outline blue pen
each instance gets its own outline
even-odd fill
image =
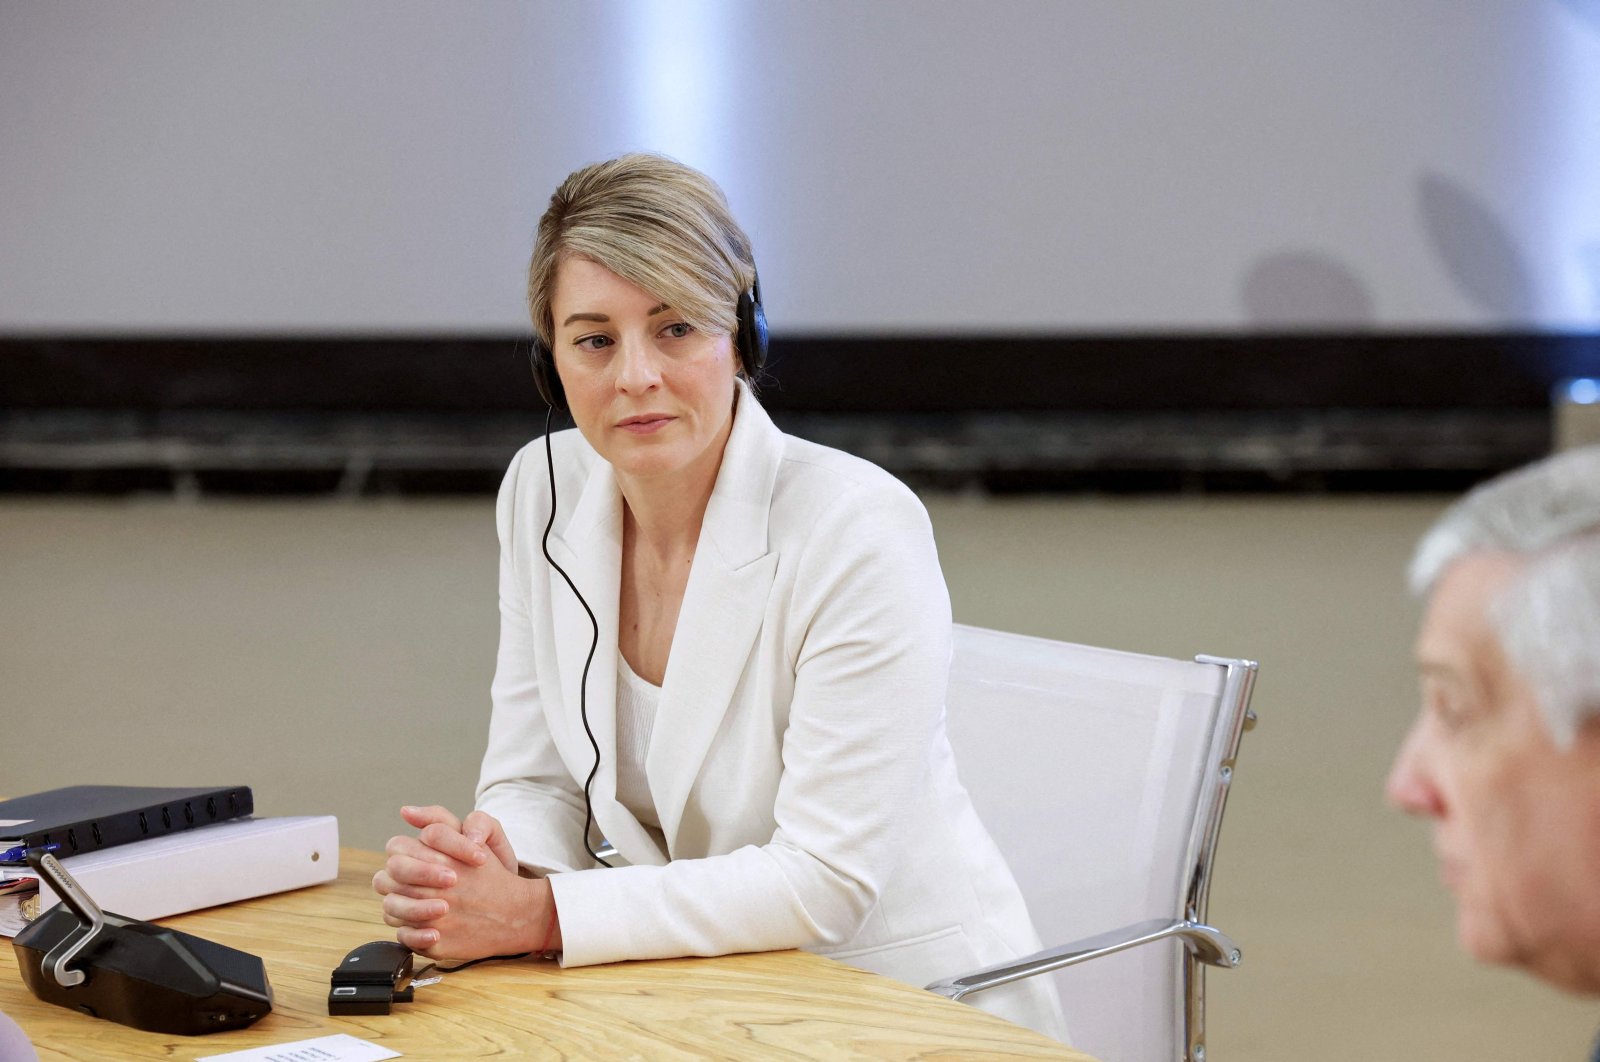
[[[56,852],[62,847],[58,842],[38,846],[20,845],[11,848],[0,853],[0,863],[23,863],[29,851],[36,850],[42,853]]]

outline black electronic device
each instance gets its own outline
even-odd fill
[[[245,1027],[271,1011],[273,994],[261,958],[182,932],[102,911],[53,856],[35,851],[26,860],[63,900],[16,936],[13,943],[24,983],[39,999],[142,1030],[189,1035]]]
[[[253,794],[249,786],[176,788],[80,784],[0,801],[0,863],[22,864],[29,849],[45,848],[66,857],[250,815],[253,810]]]
[[[331,988],[328,1001],[329,1015],[354,1014],[389,1014],[393,1003],[413,1001],[413,988],[408,984],[402,987],[402,983],[411,980],[413,969],[413,953],[398,941],[382,940],[364,944],[351,951],[331,975]]]

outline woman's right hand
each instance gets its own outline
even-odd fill
[[[447,809],[436,806],[402,808],[405,821],[419,828],[418,836],[399,835],[388,841],[386,866],[374,876],[373,887],[383,898],[385,922],[396,928],[399,941],[425,957],[473,958],[515,950],[532,950],[554,935],[554,918],[542,916],[552,902],[547,882],[521,878],[514,853],[497,819],[478,811],[459,822]]]

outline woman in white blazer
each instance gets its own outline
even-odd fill
[[[708,177],[660,156],[630,155],[582,169],[562,183],[541,223],[528,282],[541,390],[578,425],[530,444],[514,459],[498,497],[501,629],[489,740],[474,812],[459,822],[444,808],[404,809],[418,836],[395,837],[374,884],[401,942],[427,956],[461,958],[551,951],[566,965],[802,947],[918,985],[1039,948],[1018,888],[960,785],[944,726],[952,616],[926,512],[909,489],[869,462],[780,433],[747,386],[766,354],[750,245]],[[978,1005],[1060,1038],[1066,1032],[1049,983],[1037,978],[973,997]],[[618,854],[602,861],[595,852],[602,837]]]

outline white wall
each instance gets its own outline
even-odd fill
[[[270,4],[156,0],[0,0],[0,330],[487,331],[522,330],[521,273],[536,218],[551,187],[574,166],[628,148],[664,149],[717,175],[756,240],[771,318],[778,330],[1073,330],[1284,326],[1600,327],[1600,7],[1591,0],[1349,0],[1333,3],[806,0],[564,3],[277,0]]]

